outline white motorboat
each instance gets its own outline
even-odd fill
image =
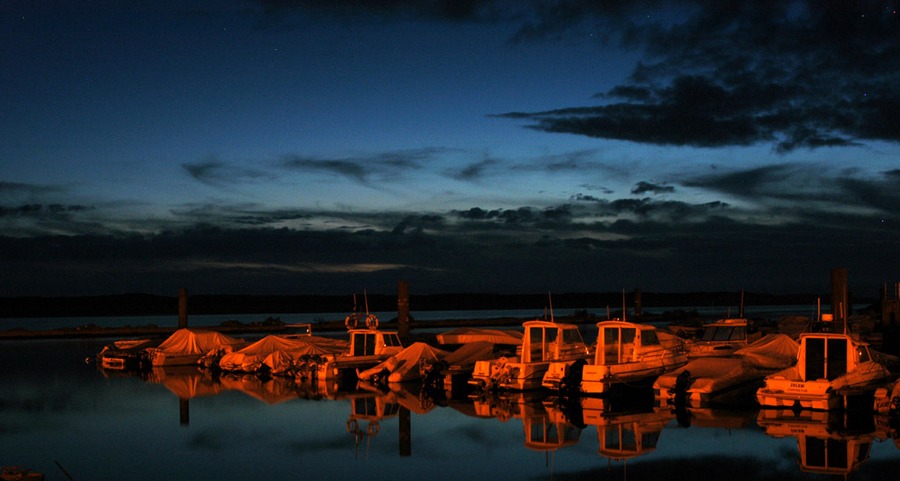
[[[665,347],[661,342],[656,329],[652,326],[616,320],[608,320],[596,324],[599,330],[596,347],[593,359],[586,363],[564,362],[553,362],[543,378],[543,386],[549,389],[565,392],[569,390],[588,395],[608,392],[614,385],[631,385],[651,381],[660,375],[678,368],[687,363],[687,356],[683,349]]]
[[[662,402],[675,402],[682,398],[688,404],[695,407],[716,403],[742,403],[745,399],[753,403],[753,396],[767,375],[792,366],[796,363],[799,346],[796,341],[783,334],[771,334],[745,347],[737,350],[727,357],[708,356],[691,359],[685,366],[659,376],[653,386],[655,394]]]
[[[874,393],[875,389],[891,377],[887,368],[872,357],[868,344],[857,339],[846,333],[806,333],[800,335],[800,344],[797,363],[793,366],[765,377],[765,385],[757,390],[757,400],[762,407],[797,408],[819,410],[832,410],[847,407],[848,398],[859,395]]]
[[[497,359],[476,361],[470,383],[478,387],[491,389],[495,388],[522,391],[540,388],[546,371],[553,362],[568,362],[590,358],[590,352],[579,331],[577,325],[543,320],[534,320],[523,323],[524,333],[520,355],[515,357],[501,357]]]
[[[752,342],[760,338],[760,334],[750,335],[748,331],[748,320],[741,318],[728,318],[704,325],[701,337],[692,344],[688,353],[688,358],[709,357],[726,357],[732,355],[735,351],[746,347]]]

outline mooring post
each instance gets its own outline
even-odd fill
[[[642,290],[639,288],[635,288],[634,293],[634,301],[635,317],[640,317],[642,314]]]
[[[401,457],[410,457],[412,453],[411,452],[411,413],[409,409],[402,406],[399,411],[399,453]]]
[[[409,293],[408,282],[404,280],[398,281],[398,334],[401,339],[404,340],[408,339],[410,334],[409,317]]]
[[[189,399],[181,398],[179,399],[180,423],[181,426],[190,426],[189,402],[190,403]]]
[[[178,325],[179,329],[187,328],[187,292],[186,288],[180,288],[179,291],[178,321]]]
[[[833,268],[831,272],[831,305],[834,322],[834,326],[835,332],[843,332],[847,327],[847,315],[849,311],[848,300],[848,290],[847,286],[848,278],[848,272],[846,268]]]

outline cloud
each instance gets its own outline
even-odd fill
[[[613,3],[611,7],[593,8],[580,2],[565,3],[563,9],[536,9],[539,20],[528,28],[531,37],[542,37],[589,23],[625,47],[638,49],[645,57],[632,71],[628,81],[594,97],[606,101],[599,105],[567,107],[537,112],[509,112],[498,116],[533,121],[527,126],[536,130],[659,145],[703,147],[707,148],[769,144],[780,154],[798,149],[861,145],[864,140],[900,141],[900,133],[889,119],[900,106],[900,95],[893,86],[900,80],[900,38],[896,34],[900,20],[892,7],[881,2],[815,2],[811,0],[775,3],[631,2]],[[667,11],[676,6],[670,15],[646,15],[646,11]]]
[[[213,159],[203,162],[182,164],[182,166],[192,178],[204,184],[215,186],[225,186],[247,182],[266,181],[272,180],[276,178],[272,173],[254,168],[249,168],[220,161],[215,159]]]
[[[282,168],[292,171],[300,171],[336,175],[350,179],[362,184],[369,184],[373,177],[381,180],[409,174],[410,171],[418,170],[444,153],[449,149],[431,147],[419,149],[401,150],[366,155],[337,158],[327,158],[296,155],[288,155],[283,157],[280,163]]]
[[[729,195],[762,205],[787,207],[796,214],[810,216],[813,222],[824,216],[831,216],[837,212],[868,212],[874,215],[890,218],[898,218],[896,206],[900,204],[900,193],[893,187],[896,183],[896,171],[889,171],[875,177],[855,176],[848,172],[834,173],[816,164],[774,164],[754,168],[699,176],[683,181],[683,185]]]
[[[675,187],[669,186],[659,185],[643,181],[641,181],[632,189],[631,193],[634,194],[639,195],[647,193],[652,193],[656,194],[665,193],[671,193],[675,191]]]

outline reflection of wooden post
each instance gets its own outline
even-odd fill
[[[181,329],[187,327],[187,290],[184,288],[180,288],[179,291],[178,323],[178,327]]]
[[[189,415],[189,399],[185,398],[179,398],[180,412],[180,426],[189,426],[190,422],[189,421],[190,416]]]
[[[640,288],[636,288],[634,292],[634,299],[635,317],[640,317],[642,314],[642,292]]]
[[[399,440],[400,444],[399,449],[401,457],[407,457],[411,456],[411,414],[409,409],[401,407],[399,411]]]
[[[836,332],[843,332],[846,326],[848,309],[848,299],[847,282],[848,276],[846,268],[833,268],[831,274],[831,306],[834,319],[834,328]]]
[[[405,340],[409,338],[409,293],[408,282],[404,280],[398,281],[398,334],[401,339]]]

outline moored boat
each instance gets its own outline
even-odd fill
[[[524,335],[520,355],[516,357],[501,357],[497,359],[476,361],[470,383],[481,388],[495,388],[522,391],[541,388],[544,375],[552,362],[573,361],[589,358],[590,354],[589,348],[584,342],[577,325],[543,320],[534,320],[523,323]]]
[[[760,338],[760,334],[751,335],[748,330],[749,324],[747,319],[741,318],[726,318],[704,325],[700,338],[692,343],[688,352],[688,358],[709,357],[726,357],[732,355],[735,351],[747,347],[751,342]]]
[[[708,356],[692,359],[685,365],[677,369],[659,376],[653,384],[655,395],[663,402],[677,402],[683,400],[687,404],[697,407],[714,403],[723,404],[741,404],[755,402],[754,395],[766,376],[794,365],[799,349],[798,343],[785,334],[771,334],[738,351],[727,357]]]
[[[238,349],[246,345],[246,341],[214,331],[186,328],[177,330],[168,338],[156,347],[144,349],[150,365],[154,367],[191,365],[196,364],[203,357],[215,352],[222,354]]]
[[[687,357],[683,349],[665,347],[661,342],[656,329],[652,326],[617,320],[608,320],[597,323],[599,331],[593,358],[590,362],[553,362],[543,378],[543,387],[562,392],[573,392],[589,395],[603,394],[616,385],[629,385],[652,382],[658,376],[682,366],[687,363]]]
[[[765,385],[757,390],[757,400],[762,407],[797,408],[819,410],[832,410],[847,407],[850,399],[860,396],[872,395],[877,387],[891,377],[887,368],[872,357],[867,344],[846,333],[801,333],[797,364],[793,366],[765,377]]]

